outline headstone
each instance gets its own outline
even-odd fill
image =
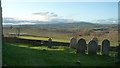
[[[97,38],[95,36],[92,40],[96,42],[97,43],[98,47],[98,49],[99,55],[101,52],[101,47],[102,46],[98,45],[99,42]]]
[[[93,40],[91,40],[88,44],[88,54],[97,54],[98,47],[97,43]]]
[[[72,38],[70,41],[70,48],[76,48],[77,40],[76,38]]]
[[[92,40],[96,42],[98,45],[98,40],[95,36]]]
[[[50,37],[48,40],[48,48],[51,48],[52,46],[52,39]]]
[[[119,46],[117,48],[117,52],[118,52],[115,58],[115,62],[116,64],[120,64],[120,43]]]
[[[86,47],[86,43],[85,39],[80,39],[79,41],[78,39],[77,48],[77,53],[85,54]]]
[[[103,39],[102,46],[102,55],[109,55],[110,45],[110,41],[106,39],[104,41]]]

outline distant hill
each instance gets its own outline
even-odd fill
[[[39,27],[43,27],[52,28],[57,28],[55,27],[60,28],[72,28],[77,27],[81,25],[95,25],[93,23],[85,22],[75,22],[71,23],[61,23],[49,24],[38,24],[33,26]]]
[[[57,29],[71,29],[78,28],[78,27],[83,29],[84,28],[89,28],[94,26],[95,24],[88,22],[78,22],[64,23],[59,23],[61,22],[57,23],[47,24],[42,24],[38,23],[40,24],[27,25],[21,25],[23,26],[19,25],[12,25],[17,27],[21,26],[23,28],[44,28]],[[10,24],[9,26],[11,26]],[[5,26],[6,26],[6,25],[5,24]],[[8,26],[8,25],[7,24],[7,26]]]

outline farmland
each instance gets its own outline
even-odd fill
[[[115,56],[117,52],[111,50],[109,56],[100,55],[99,51],[98,53],[97,51],[97,55],[88,55],[87,53],[85,54],[77,54],[75,49],[73,49],[67,46],[63,46],[59,45],[60,46],[54,46],[50,45],[54,48],[48,48],[45,44],[41,46],[33,46],[33,44],[24,43],[20,43],[12,42],[13,43],[4,42],[3,47],[3,67],[4,65],[11,66],[117,66],[114,62]],[[101,45],[103,40],[106,39],[110,40],[110,46],[118,46],[118,30],[117,25],[101,25],[93,24],[81,25],[77,23],[77,25],[60,24],[52,25],[37,25],[27,26],[23,25],[17,26],[19,25],[9,26],[4,26],[3,29],[3,33],[5,37],[17,37],[25,39],[42,40],[47,40],[52,37],[52,41],[63,42],[70,42],[70,40],[72,37],[76,37],[78,41],[80,38],[84,38],[88,44],[90,40],[94,37],[97,37],[99,41],[99,43],[97,44]],[[17,28],[20,28],[20,33],[24,33],[19,35],[17,35],[18,32]],[[80,60],[81,64],[77,64],[76,61]],[[16,33],[15,35],[11,35],[8,33]]]
[[[73,37],[77,37],[77,39],[84,38],[88,43],[93,37],[97,37],[99,41],[99,45],[101,45],[101,42],[105,39],[106,39],[110,40],[111,44],[111,46],[118,46],[118,26],[116,25],[108,25],[92,24],[88,24],[74,23],[70,24],[72,23],[65,24],[61,23],[63,24],[58,23],[60,24],[52,24],[32,25],[28,26],[30,25],[25,26],[27,25],[16,25],[12,26],[13,28],[11,29],[11,26],[4,26],[3,30],[4,36],[9,36],[9,33],[16,33],[18,32],[16,28],[20,28],[20,33],[26,33],[24,34],[19,36],[20,38],[31,39],[44,40],[48,40],[48,38],[52,38],[54,40],[52,41],[65,42],[70,42],[70,39]],[[18,37],[17,35],[16,37]]]

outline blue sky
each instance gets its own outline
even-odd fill
[[[52,18],[53,20],[53,17],[51,18],[50,14],[55,16],[54,19],[56,18],[57,19],[68,19],[78,21],[83,21],[94,22],[99,21],[98,23],[102,22],[107,20],[109,22],[108,20],[112,19],[112,21],[113,21],[117,20],[118,14],[118,2],[2,2],[3,12],[3,17],[9,17],[18,18],[22,19],[23,18],[28,20],[29,17],[29,20],[35,18],[34,20],[40,19],[41,20],[45,21],[47,19],[51,20]],[[36,13],[39,15],[34,15],[32,14]]]

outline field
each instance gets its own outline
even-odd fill
[[[54,46],[53,45],[54,49],[48,48],[45,46],[41,46],[37,47],[33,46],[30,44],[14,43],[10,43],[4,42],[3,49],[3,65],[10,66],[116,66],[118,65],[114,64],[114,58],[115,52],[111,52],[110,55],[110,56],[93,55],[90,55],[76,54],[76,51],[75,50],[65,46]],[[80,64],[76,64],[76,60],[77,62],[78,60],[82,63]],[[46,51],[43,50],[46,49]]]
[[[69,48],[71,47],[65,46],[52,46],[52,48],[48,48],[46,45],[40,46],[33,46],[32,44],[18,43],[12,43],[4,42],[3,49],[3,65],[12,66],[117,66],[114,62],[115,57],[116,53],[115,51],[110,51],[110,52],[109,56],[104,56],[99,52],[97,52],[97,55],[88,55],[86,50],[86,55],[82,54],[78,54],[77,55],[76,50]],[[3,33],[5,37],[17,37],[27,39],[44,40],[48,40],[48,38],[52,38],[52,41],[63,42],[70,42],[70,40],[72,37],[76,37],[78,41],[80,38],[84,38],[88,44],[90,40],[92,40],[93,37],[97,37],[99,41],[99,43],[97,44],[101,45],[103,40],[106,39],[110,40],[111,45],[109,46],[118,46],[119,41],[118,38],[118,30],[117,25],[101,25],[86,23],[87,24],[78,23],[68,24],[49,24],[39,25],[35,25],[29,26],[31,25],[25,26],[27,25],[13,26],[4,26],[3,29]],[[81,64],[76,64],[76,61],[80,60]],[[13,33],[13,35],[9,34],[12,33]]]
[[[21,38],[30,39],[45,40],[48,40],[48,38],[52,38],[54,40],[52,41],[65,42],[70,42],[70,39],[73,37],[77,37],[78,41],[80,38],[84,38],[87,42],[87,43],[91,40],[92,40],[93,37],[97,37],[99,41],[99,45],[101,45],[103,40],[106,39],[110,40],[111,46],[118,46],[118,41],[119,43],[118,36],[118,26],[116,25],[102,25],[94,24],[90,24],[86,23],[88,24],[75,23],[71,24],[70,23],[68,24],[49,24],[29,26],[12,26],[12,29],[11,26],[4,26],[3,31],[4,36],[8,36],[8,37],[10,36],[9,33],[18,33],[18,30],[15,28],[20,28],[20,33],[24,33],[26,34],[22,34],[18,37]],[[17,37],[19,36],[15,36]]]

